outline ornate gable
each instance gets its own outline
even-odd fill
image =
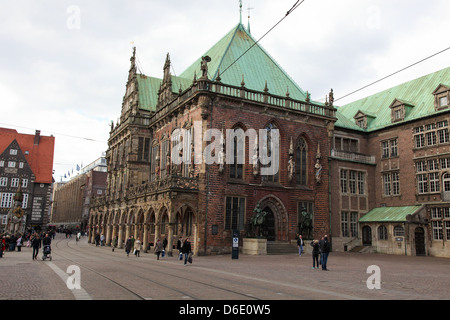
[[[408,115],[410,111],[414,106],[414,104],[410,102],[403,100],[399,99],[395,99],[391,104],[389,107],[391,110],[391,119],[392,123],[393,123],[405,120]]]
[[[435,97],[435,109],[436,111],[448,108],[450,105],[450,86],[444,85],[445,84],[440,84],[433,93]]]
[[[358,126],[363,129],[367,129],[369,126],[371,121],[376,118],[376,116],[368,112],[359,110],[354,117],[357,126]]]

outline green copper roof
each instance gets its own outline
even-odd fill
[[[413,215],[423,208],[422,206],[407,206],[403,207],[384,207],[376,208],[372,210],[361,218],[358,222],[405,222],[406,218],[409,214]]]
[[[433,92],[442,84],[448,86],[450,85],[450,67],[436,72],[402,84],[384,91],[365,98],[337,108],[337,119],[336,126],[363,131],[372,131],[384,128],[393,124],[391,118],[391,111],[390,107],[396,99],[404,103],[409,107],[406,117],[403,122],[417,119],[438,113],[435,108]],[[369,127],[365,130],[354,126],[355,122],[354,116],[360,111],[373,117],[369,122]],[[449,112],[447,109],[439,112]]]
[[[139,91],[139,105],[140,109],[151,111],[156,111],[156,107],[158,100],[158,92],[162,79],[151,77],[141,74],[137,74],[137,79]],[[186,79],[178,77],[171,76],[172,80],[172,92],[177,93],[181,87],[182,91],[183,90],[189,87],[192,83],[192,79]]]
[[[211,56],[211,61],[208,65],[208,78],[215,80],[219,72],[221,80],[223,83],[240,87],[243,80],[246,88],[259,91],[264,91],[266,81],[270,93],[276,95],[285,96],[288,91],[291,98],[298,100],[305,101],[306,94],[259,44],[253,45],[257,42],[245,29],[241,23],[234,28],[202,56]],[[182,77],[192,79],[194,74],[201,75],[200,66],[201,57],[179,76]],[[250,48],[249,52],[245,52]],[[246,54],[241,57],[244,52]]]
[[[220,72],[221,83],[240,87],[243,80],[246,88],[258,91],[263,92],[267,81],[268,92],[271,94],[285,97],[288,91],[291,99],[305,101],[307,95],[259,44],[254,45],[256,42],[250,34],[245,29],[242,24],[238,24],[211,48],[206,53],[201,56],[178,77],[172,76],[172,91],[177,94],[180,88],[185,91],[192,83],[195,75],[198,79],[202,73],[200,69],[202,56],[208,56],[212,59],[208,64],[208,78],[215,81]],[[143,75],[137,75],[139,94],[140,109],[155,111],[158,97],[157,93],[163,80]],[[252,47],[245,55],[240,58],[239,57],[251,47]]]

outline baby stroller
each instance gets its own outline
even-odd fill
[[[42,260],[46,260],[47,258],[51,261],[52,261],[51,250],[51,249],[50,245],[44,245],[43,252]]]

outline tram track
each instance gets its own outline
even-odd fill
[[[262,285],[256,285],[258,284],[248,282],[244,285],[245,276],[242,277],[238,275],[231,275],[239,278],[235,279],[230,279],[230,273],[224,272],[222,273],[229,276],[224,278],[221,273],[213,269],[209,269],[196,266],[190,267],[191,268],[201,268],[206,272],[213,275],[214,279],[221,281],[226,285],[231,287],[236,286],[245,286],[245,290],[241,291],[251,291],[255,290],[267,292],[267,296],[271,299],[275,296],[284,296],[282,297],[298,300],[307,300],[310,298],[303,295],[294,294],[294,293],[281,290],[274,290]],[[191,283],[196,283],[200,284],[236,295],[242,298],[254,300],[263,300],[268,298],[261,298],[249,293],[245,293],[230,289],[225,288],[222,286],[216,286],[210,283],[197,280],[195,280],[190,276],[188,280],[183,276],[175,274],[180,271],[180,266],[176,265],[171,262],[165,262],[168,264],[160,265],[158,263],[152,264],[152,271],[162,272],[166,276],[179,279],[182,281],[188,281]],[[128,264],[140,267],[141,263],[136,260],[132,260],[127,258],[119,258],[120,261],[124,261]],[[107,259],[111,259],[111,255],[105,252],[100,251]],[[77,247],[70,247],[74,249]],[[167,272],[170,270],[174,272]],[[284,286],[281,283],[280,286]]]
[[[193,284],[207,287],[211,289],[218,290],[234,295],[240,299],[244,298],[254,300],[261,300],[258,297],[230,289],[214,285],[204,281],[195,280],[191,278],[187,279],[185,276],[181,276],[172,272],[168,272],[168,270],[179,272],[179,267],[169,266],[166,264],[163,266],[159,266],[152,264],[152,272],[162,273],[166,276],[174,278],[183,281],[188,281],[191,285]],[[119,282],[107,275],[94,269],[79,261],[68,257],[58,252],[57,255],[77,265],[90,271],[115,284],[115,285],[128,292],[133,296],[141,300],[149,299],[131,289],[125,284]],[[175,292],[185,298],[189,298],[195,300],[199,300],[203,299],[193,295],[192,292],[187,292],[174,287],[173,286],[132,272],[132,276],[171,291]],[[83,251],[83,249],[68,245],[73,241],[61,239],[56,242],[56,247],[60,249],[59,244],[64,241],[67,247],[72,250],[71,255],[75,254],[81,258],[86,258],[87,254],[92,255],[92,251]],[[141,267],[143,263],[126,258],[125,258],[114,257],[117,262],[122,263],[126,261],[126,266]],[[242,285],[242,283],[240,282],[218,277],[217,278],[228,283],[233,282]],[[111,260],[111,256],[103,252],[98,252],[94,256],[102,255]]]

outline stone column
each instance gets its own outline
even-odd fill
[[[167,236],[168,241],[168,245],[167,252],[168,256],[172,257],[173,255],[173,224],[169,224],[168,227],[168,238]]]
[[[148,253],[148,242],[149,244],[148,237],[148,231],[149,227],[148,224],[145,223],[143,226],[144,229],[143,234],[142,244],[144,249],[144,252]]]
[[[118,226],[119,230],[118,239],[118,248],[121,249],[123,248],[123,230],[124,226],[123,224],[119,224]]]
[[[125,226],[125,231],[126,229],[125,236],[125,240],[126,242],[131,235],[131,227],[129,224]]]
[[[108,246],[111,244],[111,239],[112,227],[109,223],[107,226],[106,224],[106,230],[105,245]]]

